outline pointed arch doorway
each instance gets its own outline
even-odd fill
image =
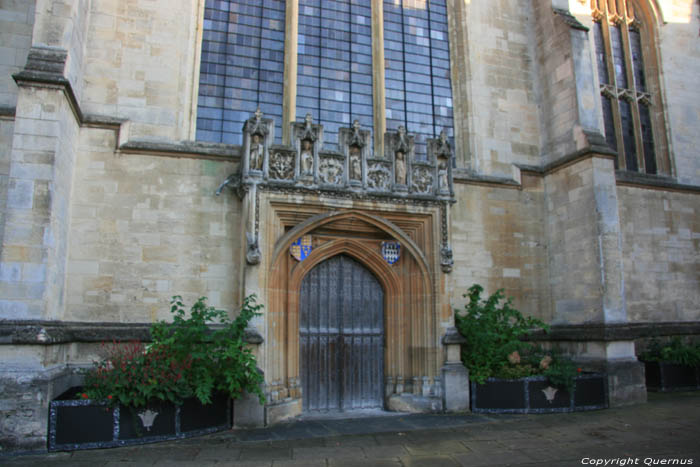
[[[314,266],[302,280],[299,299],[299,342],[300,376],[303,396],[302,407],[304,412],[311,413],[334,411],[346,411],[373,408],[383,408],[384,340],[384,290],[375,276],[360,263],[347,255],[338,254]]]

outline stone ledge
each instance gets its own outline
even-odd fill
[[[680,335],[700,335],[700,320],[690,322],[631,323],[613,324],[594,324],[590,323],[577,325],[557,325],[551,326],[550,332],[538,331],[529,335],[528,340],[537,341],[608,341],[633,340],[646,337]]]
[[[471,184],[487,184],[504,185],[509,187],[518,188],[521,186],[518,182],[512,179],[505,177],[490,176],[486,175],[481,175],[467,169],[453,169],[453,177],[454,183]]]
[[[151,341],[150,329],[151,323],[99,323],[44,321],[38,321],[0,320],[0,345],[52,345],[70,343],[95,343],[116,341],[123,342],[136,340],[145,341]],[[264,342],[262,335],[255,328],[247,328],[245,339],[247,343],[257,345]]]
[[[212,143],[196,141],[184,141],[172,143],[153,141],[143,141],[133,140],[119,146],[119,151],[123,153],[156,155],[179,156],[198,155],[207,158],[233,160],[237,161],[240,157],[241,150],[240,146],[216,143]]]
[[[677,182],[674,178],[663,175],[652,175],[638,172],[634,172],[622,170],[615,170],[616,183],[619,185],[640,187],[644,188],[659,189],[671,191],[677,191],[693,193],[700,193],[700,186],[683,184]]]

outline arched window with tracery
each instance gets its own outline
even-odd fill
[[[616,168],[650,174],[671,174],[659,78],[654,11],[649,2],[630,0],[591,0],[592,15],[594,20],[593,29],[606,139],[608,145],[618,152]]]

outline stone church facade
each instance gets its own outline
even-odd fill
[[[480,282],[489,293],[503,287],[519,309],[553,325],[545,339],[570,353],[587,368],[607,371],[610,405],[645,402],[644,369],[636,357],[646,337],[700,334],[700,94],[694,81],[700,70],[700,3],[694,0],[335,0],[263,0],[38,0],[0,3],[0,442],[3,450],[45,448],[49,401],[78,382],[77,370],[98,357],[101,341],[147,339],[150,322],[167,318],[170,296],[208,297],[211,304],[233,312],[244,296],[254,293],[265,307],[250,333],[265,380],[266,406],[245,399],[236,404],[235,423],[241,426],[270,424],[305,413],[374,408],[404,411],[455,411],[468,409],[468,389],[452,318],[469,286]]]

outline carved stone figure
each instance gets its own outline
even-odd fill
[[[440,158],[438,166],[438,191],[449,191],[448,172],[447,162],[444,158]]]
[[[351,146],[349,150],[349,176],[350,180],[361,180],[362,176],[361,168],[361,164],[360,147],[356,146]]]
[[[313,175],[313,146],[312,141],[308,139],[304,139],[302,142],[302,147],[300,159],[301,167],[301,175]]]
[[[405,151],[397,150],[395,157],[395,183],[401,185],[406,185],[406,170]]]
[[[250,148],[249,153],[249,169],[258,171],[262,170],[263,165],[263,161],[264,147],[261,141],[261,136],[256,133],[251,136]]]

